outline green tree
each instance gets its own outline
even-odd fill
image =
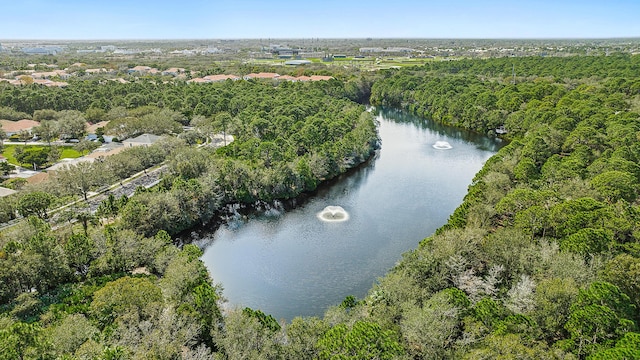
[[[347,360],[384,359],[392,359],[404,352],[397,340],[397,335],[391,330],[385,330],[379,325],[375,323],[366,321],[358,321],[350,328],[344,324],[338,324],[326,332],[317,344],[320,359],[343,359]]]
[[[23,164],[29,164],[33,166],[34,170],[38,169],[41,166],[48,162],[49,158],[50,149],[46,147],[30,147],[25,149],[21,153],[15,155],[17,160]]]
[[[287,343],[283,350],[285,359],[293,360],[298,359],[313,359],[318,358],[318,350],[315,345],[318,341],[330,328],[329,324],[322,320],[314,317],[310,318],[305,318],[297,317],[292,320],[290,324],[286,326],[286,335]]]
[[[212,337],[215,341],[218,348],[230,359],[257,359],[262,358],[267,359],[274,358],[278,358],[279,349],[279,345],[274,341],[273,332],[260,323],[258,319],[248,315],[241,311],[232,311],[225,316],[224,330],[217,329],[213,332]]]
[[[213,124],[213,128],[223,132],[222,133],[224,138],[224,146],[228,145],[226,141],[227,137],[227,132],[233,121],[232,117],[228,112],[223,112],[216,115]]]
[[[602,277],[607,281],[615,285],[627,295],[637,308],[640,308],[640,259],[628,254],[620,254],[607,262],[602,272]],[[635,318],[640,319],[640,315]]]
[[[95,142],[84,139],[75,145],[74,144],[74,149],[79,152],[85,155],[96,149],[102,145],[98,142]]]
[[[59,112],[58,128],[61,138],[66,139],[79,139],[85,134],[86,130],[86,120],[83,114],[76,110],[65,110]]]
[[[628,360],[636,360],[640,359],[640,333],[630,332],[625,334],[623,338],[620,339],[613,348],[602,350],[595,353],[588,357],[588,360],[607,360],[611,359]]]
[[[562,279],[556,278],[541,281],[536,288],[534,295],[534,302],[535,306],[532,315],[533,318],[540,327],[548,341],[551,343],[566,337],[566,331],[563,326],[567,322],[570,312],[569,307],[575,300],[578,294],[578,289],[574,280],[570,278]]]
[[[8,163],[9,162],[3,161],[1,162],[0,163],[0,173],[3,177],[7,177],[14,169],[15,171],[15,166]]]
[[[56,172],[55,177],[58,184],[73,194],[81,195],[85,201],[87,200],[89,191],[96,187],[107,185],[112,181],[111,173],[107,172],[102,163],[80,162],[74,165],[68,165],[62,170]]]
[[[78,272],[82,274],[86,274],[89,268],[89,264],[94,258],[94,253],[96,249],[94,241],[85,234],[77,234],[69,236],[64,246],[65,253],[66,253],[69,260],[69,265],[75,269]]]
[[[52,120],[42,120],[39,125],[33,129],[33,132],[43,140],[47,142],[50,146],[52,140],[58,139],[60,133],[59,132],[58,127],[56,122]]]
[[[18,202],[17,210],[21,216],[26,217],[33,215],[37,216],[42,219],[47,219],[47,210],[51,205],[54,199],[54,196],[48,193],[39,191],[33,191],[35,192],[28,193],[21,196]]]
[[[19,140],[25,142],[25,146],[27,143],[27,142],[33,138],[33,136],[31,133],[31,132],[24,130],[20,130],[17,134]]]
[[[149,280],[145,278],[133,278],[126,276],[108,283],[102,288],[94,293],[93,300],[90,306],[92,316],[103,326],[109,325],[117,320],[132,321],[139,322],[140,320],[147,319],[154,316],[161,309],[163,302],[162,290]]]
[[[586,289],[580,291],[577,300],[571,307],[571,312],[565,328],[569,333],[575,347],[575,352],[579,355],[591,354],[602,345],[608,345],[619,338],[627,332],[635,329],[636,325],[633,320],[636,309],[630,302],[629,297],[613,284],[602,282],[594,282]]]
[[[614,170],[612,171],[607,171],[596,176],[591,181],[591,185],[602,194],[604,198],[611,202],[615,202],[620,199],[623,199],[630,202],[634,201],[637,196],[637,180],[632,174],[625,172]]]
[[[92,107],[90,107],[90,108],[86,110],[84,115],[85,115],[86,120],[92,123],[96,123],[107,120],[107,115],[106,111],[100,108]]]
[[[98,329],[82,314],[70,314],[65,317],[54,327],[50,330],[53,346],[58,355],[61,356],[72,354],[84,343],[99,333]]]
[[[5,329],[0,329],[0,359],[2,360],[29,359],[46,356],[45,347],[45,342],[42,335],[42,329],[39,324],[29,324],[21,322],[17,322]]]

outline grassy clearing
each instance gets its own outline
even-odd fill
[[[60,158],[77,158],[83,156],[83,154],[74,149],[72,146],[63,146],[61,149],[61,154]]]
[[[16,165],[22,165],[16,159],[14,154],[17,147],[21,147],[25,149],[29,149],[33,148],[40,149],[46,146],[28,145],[5,145],[3,149],[2,154],[7,160],[10,163]],[[71,146],[60,146],[61,154],[60,158],[77,158],[83,155]]]

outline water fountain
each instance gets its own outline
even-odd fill
[[[445,150],[452,149],[452,146],[446,141],[436,141],[434,145],[433,144],[433,148],[440,150]]]
[[[349,215],[343,207],[339,206],[326,206],[322,211],[317,214],[318,218],[323,221],[330,222],[341,222],[345,221],[349,219]]]

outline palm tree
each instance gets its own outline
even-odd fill
[[[90,225],[94,225],[94,226],[98,224],[98,217],[90,212],[88,211],[80,211],[75,214],[75,219],[81,223],[83,227],[84,235],[88,237],[88,226]]]

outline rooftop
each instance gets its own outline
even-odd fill
[[[22,130],[29,130],[36,126],[39,126],[39,122],[32,120],[24,119],[22,120],[16,121],[4,120],[0,120],[0,124],[2,125],[2,129],[6,132],[18,132]]]
[[[11,195],[15,193],[17,193],[17,191],[8,188],[2,187],[0,187],[0,197],[5,197]]]

